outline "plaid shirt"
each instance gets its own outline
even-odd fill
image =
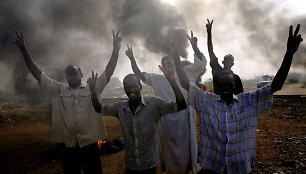
[[[140,171],[146,169],[154,167],[159,163],[159,155],[157,147],[156,137],[156,133],[155,129],[157,125],[158,120],[164,115],[176,112],[178,112],[176,101],[167,101],[158,97],[142,97],[141,104],[137,108],[135,114],[132,113],[130,109],[127,101],[118,102],[113,105],[102,105],[102,111],[101,109],[103,115],[111,115],[117,117],[120,121],[124,139],[125,143],[125,155],[126,167],[131,169]]]
[[[258,113],[262,112],[264,109],[272,106],[272,99],[271,86],[270,84],[254,92],[248,93],[242,93],[237,96],[234,94],[234,102],[228,106],[222,101],[219,95],[203,91],[194,84],[191,83],[188,95],[188,104],[190,105],[200,112],[200,136],[198,150],[198,160],[202,168],[214,171],[218,173],[222,173],[226,170],[230,173],[249,173],[254,166],[255,148],[256,130],[258,118]]]

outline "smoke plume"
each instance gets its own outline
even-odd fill
[[[180,50],[180,55],[186,58],[186,54],[187,41],[185,37],[184,22],[176,11],[175,8],[166,4],[162,4],[156,0],[131,0],[127,1],[111,0],[96,1],[50,0],[26,0],[22,1],[16,0],[3,0],[0,4],[0,62],[10,67],[12,76],[8,77],[11,81],[16,92],[27,92],[26,88],[31,88],[33,80],[26,67],[17,48],[10,44],[15,38],[15,30],[19,29],[24,31],[27,45],[34,59],[42,69],[54,78],[60,81],[65,81],[64,70],[69,64],[76,64],[81,66],[83,73],[95,69],[101,72],[105,67],[110,57],[112,49],[112,40],[111,29],[120,30],[124,39],[132,42],[137,39],[145,41],[144,50],[160,54],[167,54],[167,46],[172,39],[178,41]]]
[[[224,55],[230,53],[234,55],[236,65],[240,65],[244,62],[243,66],[233,68],[241,71],[240,74],[246,74],[245,70],[250,72],[250,66],[257,67],[253,70],[259,70],[258,65],[262,68],[267,64],[277,70],[280,65],[286,49],[286,44],[288,36],[289,26],[293,25],[295,30],[296,24],[301,24],[300,34],[305,38],[306,28],[306,18],[305,11],[302,15],[292,14],[292,10],[286,5],[287,1],[276,1],[272,0],[266,1],[240,0],[235,1],[219,0],[209,0],[205,1],[189,0],[191,1],[178,0],[179,4],[179,9],[185,17],[187,22],[187,26],[193,28],[200,33],[204,33],[203,50],[207,50],[206,43],[206,30],[205,26],[207,18],[214,19],[213,30],[213,39],[215,52],[222,60]],[[306,66],[306,47],[305,42],[302,42],[298,51],[294,57],[292,68],[303,69],[305,72]],[[189,22],[191,18],[198,22]],[[305,5],[300,2],[300,5]]]
[[[103,0],[99,1],[47,0],[2,0],[0,4],[0,62],[1,72],[6,71],[5,75],[1,75],[2,84],[4,87],[0,85],[0,90],[12,89],[20,93],[28,93],[27,89],[31,89],[37,85],[27,69],[20,53],[10,42],[15,39],[15,30],[20,29],[24,31],[27,45],[34,59],[42,70],[57,80],[65,82],[64,69],[70,64],[76,64],[80,66],[85,76],[93,69],[101,73],[104,69],[110,57],[112,49],[112,29],[119,29],[122,34],[123,41],[115,74],[121,77],[131,69],[128,60],[124,54],[126,44],[132,45],[139,67],[149,72],[154,71],[152,67],[157,67],[156,62],[160,61],[161,56],[167,54],[169,43],[175,41],[179,44],[180,56],[185,57],[193,51],[187,48],[189,44],[186,38],[186,30],[193,30],[199,41],[199,47],[208,59],[206,40],[206,18],[215,20],[213,27],[213,36],[214,50],[220,62],[226,54],[231,53],[235,58],[234,71],[243,77],[269,72],[275,73],[281,62],[285,51],[289,25],[301,24],[300,32],[305,39],[306,23],[306,15],[293,14],[283,1],[270,0],[266,1],[239,0],[235,1],[219,0],[175,0],[175,7],[159,0]],[[294,57],[292,69],[306,69],[306,47],[304,41]],[[210,74],[208,70],[206,74]]]

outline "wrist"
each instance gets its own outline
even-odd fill
[[[170,84],[176,83],[175,82],[175,78],[169,77],[171,78],[167,78]]]
[[[197,54],[201,53],[198,47],[196,46],[194,46],[193,49],[195,53],[196,54]]]
[[[295,51],[291,50],[287,50],[285,54],[291,56],[293,56],[295,53]]]
[[[18,47],[21,49],[26,49],[26,45],[24,44],[18,44]]]
[[[119,52],[120,48],[121,47],[119,47],[115,45],[114,45],[113,49],[115,52]]]
[[[197,44],[193,44],[195,45],[192,45],[192,47],[195,53],[198,49],[198,48]]]
[[[92,96],[97,95],[95,93],[95,89],[94,88],[90,88],[90,93],[91,91]]]

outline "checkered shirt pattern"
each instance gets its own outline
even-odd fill
[[[164,115],[176,112],[178,112],[176,101],[168,101],[158,97],[142,97],[142,102],[137,108],[135,114],[132,113],[130,109],[127,101],[118,102],[113,105],[102,105],[101,113],[104,115],[110,115],[114,116],[118,118],[120,122],[125,143],[125,155],[126,167],[131,169],[140,171],[154,167],[159,163],[159,156],[156,139],[156,133],[155,129],[157,125],[158,120]]]
[[[228,106],[221,100],[220,96],[212,93],[205,92],[192,83],[191,82],[188,97],[188,104],[195,108],[200,114],[199,123],[200,121],[200,135],[198,145],[198,161],[203,169],[208,169],[218,173],[222,173],[227,170],[230,173],[247,173],[251,172],[254,166],[255,150],[256,130],[258,118],[258,114],[266,108],[272,107],[272,101],[271,84],[268,85],[254,92],[238,94],[238,96],[234,95],[234,102]]]

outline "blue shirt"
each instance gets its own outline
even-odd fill
[[[233,103],[227,106],[221,99],[220,96],[215,94],[206,92],[197,87],[195,84],[191,83],[188,95],[188,104],[195,108],[200,113],[199,124],[200,129],[199,131],[198,154],[198,160],[202,168],[214,171],[218,173],[222,173],[226,170],[230,173],[247,173],[251,172],[254,166],[255,150],[256,130],[258,118],[258,114],[264,110],[264,109],[272,106],[272,97],[271,86],[270,84],[254,92],[242,93],[238,95],[234,95],[234,99]]]

